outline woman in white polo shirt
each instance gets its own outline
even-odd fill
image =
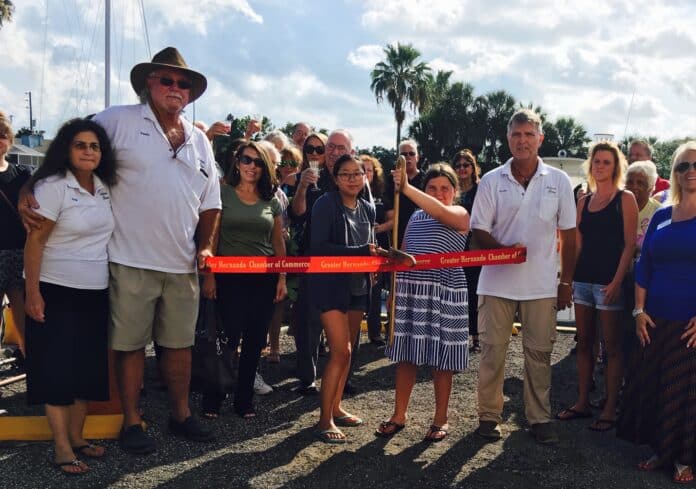
[[[41,207],[36,211],[46,218],[40,229],[34,230],[28,235],[25,247],[27,382],[27,397],[29,404],[45,404],[46,414],[54,436],[56,467],[64,473],[74,475],[86,473],[90,468],[76,456],[102,457],[105,448],[88,443],[82,436],[88,400],[107,400],[109,396],[107,349],[108,295],[108,273],[107,244],[114,227],[108,186],[115,184],[115,162],[108,136],[101,127],[90,120],[74,119],[62,126],[47,152],[45,162],[32,177],[29,185]]]

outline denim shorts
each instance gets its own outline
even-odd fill
[[[573,281],[573,302],[582,305],[599,310],[614,311],[620,311],[624,309],[624,301],[623,288],[619,288],[619,295],[616,301],[611,304],[604,304],[605,298],[605,293],[601,290],[607,286],[605,285]]]

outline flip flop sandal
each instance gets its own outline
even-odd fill
[[[88,452],[92,450],[97,450],[104,447],[99,447],[91,443],[79,446],[73,447],[72,446],[73,452],[77,452],[81,455],[88,458],[100,458],[105,455],[105,451],[98,455]]]
[[[362,419],[353,415],[347,415],[334,418],[334,422],[337,426],[344,427],[356,427],[361,425],[365,422]]]
[[[694,480],[694,476],[691,467],[687,465],[683,465],[676,463],[674,465],[675,470],[673,476],[673,482],[680,484],[686,484],[690,483]]]
[[[556,414],[556,419],[563,421],[567,421],[584,418],[588,418],[593,416],[592,412],[585,412],[577,410],[572,407],[567,407]],[[561,415],[565,413],[570,413],[566,417]]]
[[[325,443],[330,444],[346,444],[346,439],[345,435],[341,432],[336,430],[330,429],[320,431],[314,431],[313,434],[317,439]],[[336,438],[329,436],[332,434],[338,434],[343,437]]]
[[[439,426],[435,425],[431,425],[424,439],[424,441],[432,443],[436,443],[440,442],[446,438],[448,434],[447,428],[446,430],[447,425]],[[444,435],[440,437],[432,436],[437,433],[444,433]]]
[[[607,420],[599,418],[588,427],[589,430],[597,432],[606,432],[612,430],[616,424],[616,420]],[[601,427],[600,425],[605,425]]]
[[[657,470],[660,466],[659,459],[656,455],[652,455],[649,459],[642,461],[638,463],[637,467],[639,471],[652,471]]]
[[[375,432],[376,436],[384,438],[391,438],[405,428],[406,424],[400,424],[389,420],[387,421],[383,421]]]
[[[83,475],[89,472],[89,467],[77,458],[72,459],[74,460],[58,463],[54,463],[54,467],[58,470],[63,474],[67,476],[76,476]],[[76,467],[80,469],[79,471],[72,472],[64,470],[64,467],[68,467],[70,466]]]

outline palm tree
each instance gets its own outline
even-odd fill
[[[14,7],[13,3],[9,0],[0,0],[0,29],[3,25],[3,23],[11,22],[14,11]]]
[[[377,63],[371,74],[371,89],[374,93],[378,104],[382,102],[386,94],[387,101],[393,107],[397,126],[396,143],[397,149],[399,144],[401,135],[401,128],[405,118],[407,106],[416,111],[420,111],[427,101],[427,87],[430,77],[431,68],[424,62],[416,62],[421,53],[410,44],[403,45],[397,42],[396,46],[388,44],[384,50],[386,60]]]

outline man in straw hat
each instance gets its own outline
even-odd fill
[[[136,105],[111,107],[95,116],[94,120],[104,127],[112,142],[117,160],[117,184],[111,189],[112,205],[116,226],[109,243],[111,320],[109,335],[111,348],[115,351],[117,380],[124,416],[124,423],[120,438],[121,447],[130,453],[144,454],[156,451],[156,444],[142,429],[138,405],[144,370],[145,348],[153,339],[163,350],[160,365],[170,400],[169,431],[194,441],[210,441],[214,435],[190,414],[189,389],[191,369],[191,349],[197,316],[199,291],[196,263],[202,266],[206,257],[211,255],[214,230],[219,219],[221,206],[218,176],[211,147],[204,134],[181,116],[185,107],[203,94],[207,85],[206,77],[188,67],[177,49],[169,47],[156,54],[150,63],[139,63],[131,70],[131,82],[142,103]],[[24,205],[22,211],[26,224],[40,225],[28,206]],[[28,198],[27,203],[37,205]]]

